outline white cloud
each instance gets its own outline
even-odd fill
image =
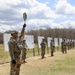
[[[29,25],[39,25],[37,26],[49,25],[52,23],[52,20],[48,19],[49,20],[41,19],[32,19],[34,20],[30,20],[26,23]]]
[[[32,1],[31,0],[28,0],[26,1],[28,4],[26,7],[28,6],[28,8],[21,8],[20,11],[18,10],[18,12],[20,12],[21,14],[26,11],[29,17],[29,19],[33,19],[33,18],[44,18],[44,19],[47,19],[48,18],[48,19],[55,19],[61,16],[56,14],[53,10],[52,11],[50,7],[47,6],[47,4],[45,3],[43,4],[43,3],[40,3],[38,1],[35,0],[32,0]],[[33,1],[33,2],[32,2]]]
[[[10,31],[11,27],[7,25],[0,25],[0,32],[4,32],[9,29]]]
[[[75,15],[75,7],[73,6],[69,3],[68,2],[67,0],[58,0],[56,5],[55,8],[56,6],[56,11],[58,14],[67,15]]]
[[[42,3],[41,3],[36,0],[5,0],[7,1],[3,0],[0,0],[0,32],[3,32],[9,30],[13,30],[15,29],[20,30],[23,23],[23,16],[22,18],[23,12],[26,12],[28,16],[27,23],[27,28],[30,29],[31,27],[35,28],[33,27],[37,28],[42,26],[46,27],[48,26],[52,28],[56,27],[57,28],[71,27],[69,26],[73,25],[71,26],[75,27],[74,24],[74,22],[70,20],[69,19],[70,23],[70,25],[68,21],[63,22],[59,23],[54,23],[54,20],[60,18],[61,20],[61,16],[63,18],[68,17],[65,15],[69,15],[69,14],[74,16],[75,14],[75,7],[68,3],[67,0],[58,0],[55,6],[56,8],[56,10],[52,10],[52,8],[48,6],[47,7],[47,3],[49,6],[48,2]],[[75,19],[74,18],[74,17],[71,16],[71,18]]]
[[[20,1],[22,0],[0,0],[0,10],[3,10],[11,8],[11,5],[17,5],[22,2]]]
[[[69,21],[62,22],[59,24],[63,26],[64,29],[65,27],[68,28],[75,28],[75,21],[67,20]]]
[[[16,27],[18,22],[19,25],[22,21],[23,23],[23,17],[22,16],[23,12],[27,12],[28,16],[28,21],[29,23],[27,24],[31,25],[35,24],[33,25],[41,25],[50,24],[50,21],[58,17],[60,17],[56,14],[55,13],[52,9],[51,11],[51,8],[46,5],[46,3],[44,3],[44,4],[39,2],[36,0],[10,0],[4,1],[6,0],[0,0],[0,9],[1,7],[0,12],[1,10],[0,14],[1,18],[0,16],[0,20],[2,20],[0,23],[0,25],[4,25],[2,26],[0,26],[2,29],[5,28],[5,30],[10,30],[11,29],[11,25],[12,27],[14,23],[15,30],[16,29],[15,25]],[[7,27],[7,25],[10,26],[6,29],[5,27]],[[37,19],[39,20],[36,20]]]
[[[68,20],[63,22],[57,23],[52,23],[54,22],[51,23],[52,27],[50,28],[75,28],[75,21]]]
[[[58,23],[54,23],[53,20],[45,20],[41,19],[43,20],[39,19],[35,19],[37,20],[30,20],[26,23],[29,25],[33,25],[34,26],[35,24],[36,28],[39,28],[41,26],[42,28],[42,26],[46,27],[47,26],[51,28],[75,28],[75,21],[68,20],[63,22]]]

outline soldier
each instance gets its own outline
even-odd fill
[[[74,48],[74,40],[73,42],[73,50]]]
[[[43,37],[41,44],[40,43],[41,47],[41,57],[42,59],[46,57],[44,57],[45,53],[46,43],[44,38]]]
[[[61,49],[63,53],[67,53],[67,47],[66,49],[67,43],[66,44],[65,40],[64,38],[61,44]]]
[[[70,40],[70,47],[72,50],[72,40]]]
[[[55,50],[55,48],[54,41],[52,39],[50,43],[51,52],[51,56],[54,56],[54,54],[53,54]]]
[[[13,31],[11,34],[12,37],[10,39],[8,43],[9,48],[9,52],[11,59],[11,64],[10,75],[19,75],[20,71],[20,68],[21,64],[20,59],[21,49],[19,44],[21,40],[24,35],[24,31],[26,26],[26,24],[24,24],[21,32],[20,36],[18,36],[18,32],[17,31]]]
[[[68,50],[70,50],[70,41],[68,41],[67,44]]]
[[[69,42],[70,44],[69,45],[71,50],[71,40]]]
[[[23,39],[22,46],[23,46],[22,53],[22,62],[24,63],[28,63],[25,61],[26,57],[26,51],[28,47],[26,43],[26,41],[27,40]]]

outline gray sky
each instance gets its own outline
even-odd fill
[[[24,23],[23,18],[23,12],[26,12],[28,16],[27,21],[27,25],[26,30],[32,29],[47,28],[49,27],[54,28],[75,28],[75,0],[0,0],[0,32],[4,32],[8,30],[19,30],[17,31],[21,30],[23,23]]]

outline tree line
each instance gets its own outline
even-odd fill
[[[29,35],[34,35],[34,40],[36,44],[37,40],[37,37],[40,36],[44,36],[47,40],[47,37],[57,38],[61,38],[64,39],[62,38],[69,39],[75,39],[75,29],[71,28],[73,29],[70,28],[66,29],[67,28],[61,29],[54,28],[56,29],[54,29],[49,28],[45,29],[41,29],[35,30],[31,30],[25,33]]]
[[[75,39],[75,29],[71,28],[67,28],[66,30],[66,28],[62,29],[55,28],[55,29],[48,28],[46,29],[39,29],[33,30],[35,29],[31,30],[30,30],[24,33],[27,35],[34,35],[34,42],[37,43],[37,37],[40,36],[44,36],[46,40],[48,38],[46,37],[58,38],[62,38],[71,39]],[[0,33],[0,43],[3,43],[3,33]],[[11,31],[7,31],[4,33],[11,33]]]

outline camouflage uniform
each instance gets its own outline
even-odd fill
[[[70,41],[70,49],[72,49],[72,41]]]
[[[42,60],[44,58],[46,45],[44,38],[41,43],[41,54]]]
[[[24,35],[24,31],[25,29],[24,26],[21,32],[21,34],[18,38],[14,39],[11,37],[8,43],[10,56],[11,58],[11,64],[10,67],[11,67],[10,71],[10,75],[19,75],[21,63],[20,60],[21,49],[19,44],[21,40]],[[12,62],[13,61],[15,61],[15,63]],[[15,33],[15,32],[14,31],[14,33]]]
[[[68,50],[70,50],[70,41],[68,41],[67,44]]]
[[[66,49],[67,46],[66,41],[65,43],[65,39],[61,44],[61,49],[63,53],[67,53],[67,47]]]
[[[69,41],[69,44],[71,50],[71,41]]]
[[[50,44],[51,52],[51,56],[55,56],[53,54],[55,50],[55,46],[53,40],[51,40]]]
[[[28,47],[26,43],[27,42],[22,42],[23,49],[22,50],[22,61],[25,62],[26,56],[26,48]]]
[[[73,42],[73,50],[74,48],[74,40]]]

